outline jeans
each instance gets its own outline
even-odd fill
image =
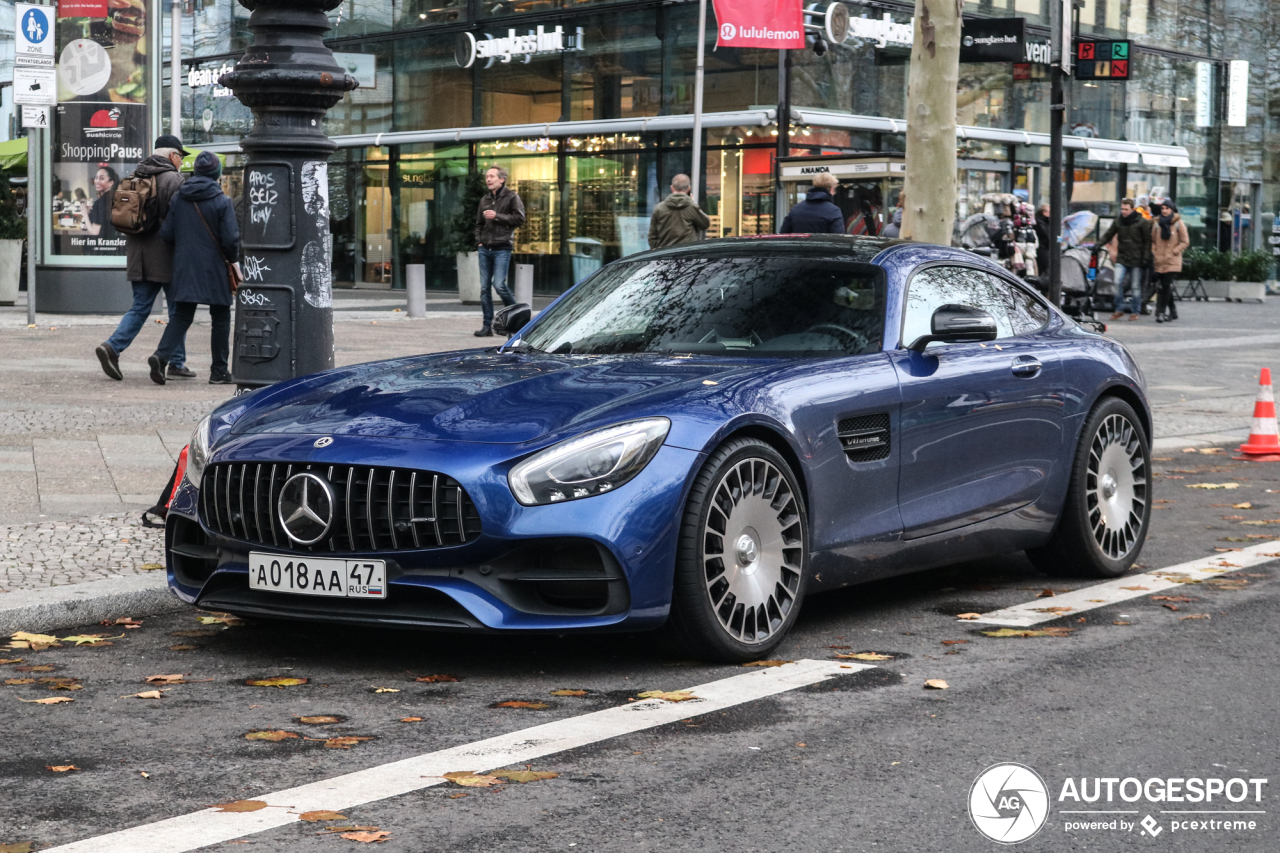
[[[209,310],[212,320],[210,344],[212,359],[212,376],[219,376],[228,373],[228,364],[230,349],[231,305],[209,305]],[[168,363],[175,354],[175,350],[182,346],[186,334],[194,319],[197,303],[179,302],[174,305],[173,313],[154,355]]]
[[[123,353],[131,344],[147,321],[157,298],[162,290],[168,296],[169,284],[143,280],[131,282],[133,293],[133,305],[123,317],[112,335],[106,342],[117,354]],[[175,367],[185,366],[185,347],[183,338],[179,338],[171,363]],[[170,327],[172,327],[176,303],[169,301],[168,306]]]
[[[483,324],[485,329],[490,328],[494,317],[494,310],[490,286],[497,290],[504,306],[513,305],[515,301],[507,282],[512,250],[508,248],[491,249],[483,246],[479,248],[479,270]]]
[[[1113,307],[1114,313],[1121,313],[1126,299],[1126,291],[1129,291],[1128,301],[1131,307],[1129,313],[1134,314],[1140,313],[1142,293],[1142,281],[1144,273],[1144,267],[1138,266],[1127,266],[1117,263],[1115,267],[1115,293]]]

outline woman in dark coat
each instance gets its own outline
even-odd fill
[[[176,307],[156,351],[148,360],[152,381],[165,385],[165,367],[193,321],[197,304],[208,305],[212,321],[211,343],[212,367],[209,384],[233,384],[228,368],[231,303],[233,298],[225,262],[238,260],[240,234],[232,201],[223,192],[217,180],[221,174],[221,162],[212,152],[201,152],[196,158],[193,177],[184,182],[171,201],[169,211],[159,231],[159,237],[174,245],[173,276],[169,297]]]

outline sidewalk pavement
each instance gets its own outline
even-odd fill
[[[227,387],[205,384],[209,363],[202,332],[209,320],[204,311],[187,345],[200,378],[157,386],[148,380],[145,359],[158,341],[163,325],[151,322],[121,359],[125,380],[118,383],[104,376],[92,351],[118,322],[115,316],[38,315],[36,329],[26,328],[25,305],[0,309],[0,541],[0,636],[15,630],[48,630],[179,606],[165,588],[161,530],[141,526],[140,511],[156,502],[196,422],[227,396]],[[1240,442],[1248,433],[1260,367],[1271,366],[1280,338],[1280,299],[1262,303],[1180,303],[1180,321],[1157,326],[1150,317],[1112,324],[1109,333],[1128,346],[1147,376],[1155,417],[1155,451]],[[472,348],[495,341],[475,339],[479,309],[430,293],[427,319],[409,320],[401,293],[360,290],[335,293],[335,362],[344,365],[414,353]]]

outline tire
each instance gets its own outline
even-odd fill
[[[1115,397],[1104,397],[1087,417],[1075,455],[1066,501],[1055,532],[1047,545],[1026,552],[1039,569],[1055,574],[1102,578],[1121,577],[1135,562],[1143,546],[1150,522],[1152,488],[1149,441],[1141,420],[1129,404]]]
[[[712,453],[697,476],[685,506],[677,551],[670,618],[662,631],[679,652],[699,659],[723,662],[747,662],[762,659],[777,647],[794,624],[803,601],[807,578],[809,530],[802,492],[788,463],[772,446],[755,439],[733,439]]]

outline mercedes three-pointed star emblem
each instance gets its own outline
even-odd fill
[[[302,545],[311,545],[321,540],[329,530],[332,524],[334,509],[334,496],[330,484],[320,476],[309,472],[294,474],[284,485],[278,499],[278,518],[290,539]]]

